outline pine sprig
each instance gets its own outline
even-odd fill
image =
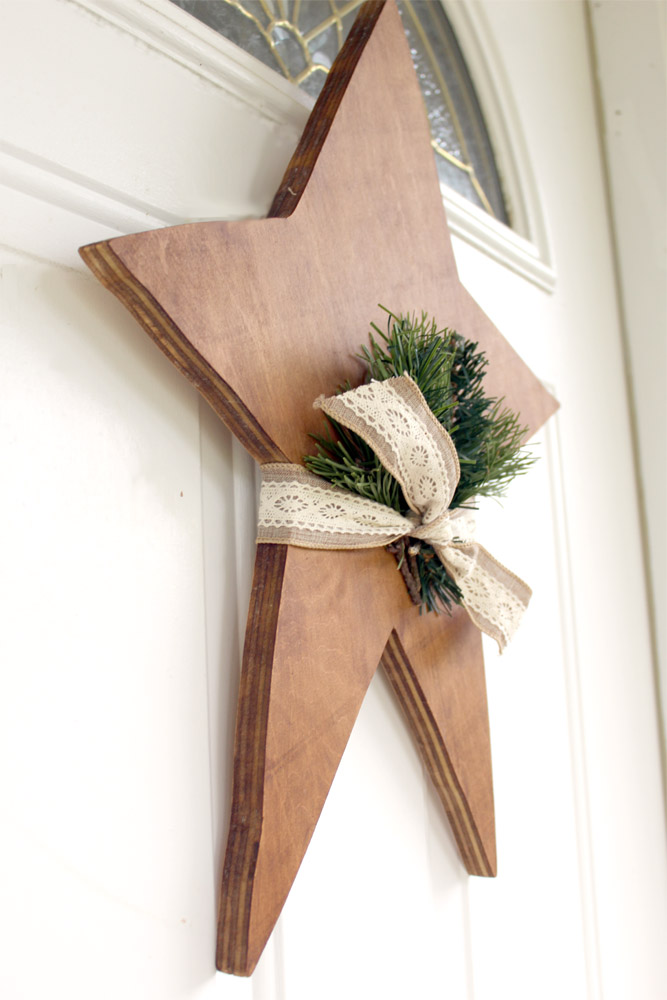
[[[359,356],[368,366],[367,380],[382,380],[408,373],[417,384],[433,414],[452,436],[459,457],[461,477],[450,507],[471,506],[475,496],[502,496],[513,478],[526,472],[535,459],[521,446],[527,430],[519,424],[518,417],[499,400],[485,395],[483,382],[488,360],[476,343],[470,342],[448,328],[438,330],[436,322],[425,315],[398,316],[385,309],[388,316],[386,333],[373,324],[368,346],[362,346]],[[318,454],[303,459],[309,470],[333,483],[406,514],[409,509],[399,484],[384,468],[371,448],[356,434],[328,417],[326,434],[313,436],[318,446]],[[430,545],[406,537],[390,546],[413,600],[424,610],[449,610],[462,599],[460,591]],[[350,390],[349,382],[339,392]]]
[[[456,404],[452,383],[452,368],[455,362],[455,354],[452,344],[456,334],[446,328],[438,331],[435,320],[430,321],[423,312],[419,321],[415,317],[398,317],[386,310],[388,314],[388,328],[386,333],[374,324],[370,324],[379,337],[379,341],[370,335],[370,347],[362,347],[358,357],[367,363],[369,380],[382,380],[407,373],[418,385],[429,407],[440,422],[445,424],[449,413]]]
[[[518,416],[508,408],[502,408],[503,401],[486,396],[483,383],[488,363],[486,355],[476,344],[454,333],[455,360],[451,372],[451,389],[457,405],[442,422],[454,441],[461,469],[461,476],[451,507],[467,506],[474,497],[488,496],[499,497],[504,495],[511,481],[517,476],[525,473],[534,461],[534,457],[521,446],[528,430],[520,425]]]

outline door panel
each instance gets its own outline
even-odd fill
[[[74,248],[116,234],[203,217],[264,215],[306,118],[304,103],[263,71],[241,87],[226,44],[188,35],[177,58],[146,27],[160,3],[0,1],[2,109],[2,322],[3,532],[0,726],[3,818],[0,987],[7,997],[118,998],[371,998],[659,997],[665,868],[656,725],[620,341],[583,8],[578,4],[485,3],[487,28],[506,71],[544,202],[558,283],[552,296],[458,239],[454,245],[464,284],[564,405],[540,438],[538,467],[513,487],[502,511],[492,504],[479,515],[479,533],[490,550],[532,584],[535,594],[526,622],[503,658],[486,646],[500,872],[496,880],[469,879],[390,689],[380,674],[373,681],[310,846],[272,940],[251,982],[213,972],[216,896],[228,816],[235,700],[254,552],[254,464],[118,304],[83,271]]]

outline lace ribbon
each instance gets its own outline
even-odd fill
[[[258,524],[258,542],[331,550],[382,547],[407,536],[429,543],[461,591],[465,609],[476,626],[497,641],[501,652],[516,630],[532,593],[528,586],[474,541],[475,524],[468,510],[449,509],[460,475],[458,457],[451,437],[433,415],[416,383],[407,375],[359,387],[337,396],[318,399],[315,404],[333,419],[355,432],[371,447],[387,471],[398,480],[410,510],[407,516],[355,493],[334,486],[297,464],[264,464]]]

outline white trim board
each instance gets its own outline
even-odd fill
[[[584,706],[582,702],[580,656],[571,554],[572,548],[568,520],[561,443],[560,413],[555,413],[542,430],[552,493],[553,534],[557,561],[557,575],[561,630],[563,642],[563,670],[567,707],[568,728],[579,877],[582,924],[585,947],[588,1000],[602,1000],[602,980],[597,896],[593,858],[593,840],[591,819],[589,769],[586,751]],[[557,388],[553,385],[546,385],[550,392],[558,399]]]
[[[665,334],[667,327],[667,291],[665,237],[667,222],[667,114],[666,9],[664,3],[638,3],[626,2],[588,5],[593,64],[597,79],[601,136],[606,161],[611,237],[614,252],[640,499],[647,589],[652,621],[657,696],[661,711],[663,774],[667,793],[667,623],[664,612],[667,602],[667,468],[665,444],[667,352]]]
[[[497,222],[506,243],[507,261],[500,261],[551,292],[556,280],[548,228],[541,195],[533,169],[528,147],[510,85],[493,34],[481,5],[441,0],[455,32],[478,93],[501,172],[504,191],[514,223],[513,230]],[[493,226],[489,225],[491,242],[493,242]],[[490,224],[496,221],[482,213]]]

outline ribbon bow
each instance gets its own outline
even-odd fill
[[[386,506],[334,486],[297,464],[264,464],[258,523],[258,542],[322,549],[351,549],[383,547],[407,536],[429,543],[462,593],[463,604],[474,625],[497,641],[501,652],[516,630],[532,593],[528,586],[474,541],[474,522],[467,509],[449,509],[460,475],[458,456],[451,437],[433,415],[416,383],[407,375],[361,386],[337,396],[319,399],[313,404],[339,423],[354,431],[371,447],[386,470],[399,482],[410,511],[406,517]]]

